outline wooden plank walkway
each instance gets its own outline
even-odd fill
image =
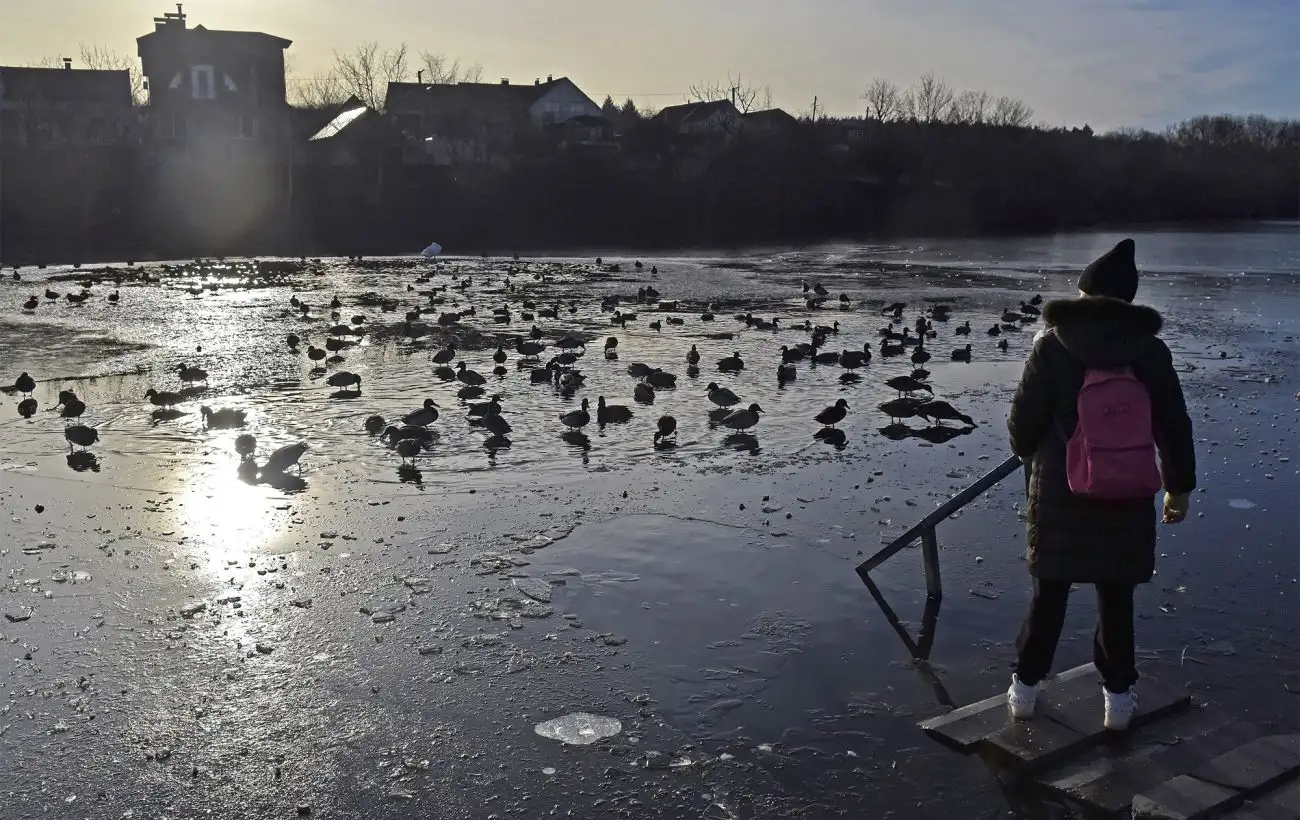
[[[1033,721],[1011,720],[1003,693],[922,722],[919,726],[932,738],[959,753],[979,755],[998,771],[1011,773],[1027,790],[1056,805],[1066,805],[1083,817],[1163,820],[1300,820],[1300,734],[1272,734],[1212,708],[1196,708],[1186,690],[1146,678],[1139,687],[1139,709],[1128,732],[1116,733],[1103,730],[1101,680],[1092,664],[1085,664],[1045,681]]]

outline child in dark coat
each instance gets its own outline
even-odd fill
[[[1063,626],[1071,583],[1094,584],[1098,596],[1098,621],[1094,641],[1094,662],[1104,681],[1105,727],[1117,730],[1126,729],[1136,709],[1133,605],[1135,585],[1149,582],[1155,570],[1156,516],[1152,497],[1103,500],[1073,492],[1067,474],[1067,443],[1078,422],[1077,400],[1088,369],[1113,371],[1128,367],[1147,390],[1164,492],[1163,522],[1173,525],[1186,517],[1190,492],[1196,487],[1193,430],[1170,351],[1157,335],[1163,322],[1155,309],[1132,304],[1138,285],[1134,242],[1127,238],[1085,269],[1079,281],[1080,298],[1048,302],[1041,315],[1045,324],[1024,367],[1008,420],[1012,451],[1025,462],[1028,473],[1027,560],[1034,587],[1030,611],[1017,640],[1018,660],[1007,700],[1015,718],[1032,717],[1040,682],[1048,675]]]

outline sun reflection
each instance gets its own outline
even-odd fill
[[[177,495],[173,510],[176,533],[184,535],[197,563],[210,565],[223,580],[228,577],[227,569],[236,566],[248,567],[250,561],[273,552],[284,514],[276,509],[275,491],[263,484],[250,484],[241,479],[237,463],[233,459],[214,465],[194,465],[195,469],[185,480],[184,489]]]

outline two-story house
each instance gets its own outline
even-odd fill
[[[64,68],[0,67],[0,261],[77,258],[107,231],[121,235],[122,202],[113,195],[114,185],[128,169],[135,120],[128,72],[71,69],[71,60],[65,60]]]
[[[605,123],[599,107],[568,78],[547,77],[545,81],[538,79],[532,85],[511,84],[507,78],[497,83],[466,83],[446,84],[390,83],[385,106],[393,121],[422,147],[422,153],[412,161],[441,165],[485,164],[506,167],[525,140],[555,135],[559,140],[593,137],[593,123]]]
[[[266,234],[273,219],[287,213],[292,196],[293,148],[289,106],[286,99],[284,53],[292,41],[261,32],[210,30],[201,25],[191,28],[179,3],[176,11],[155,19],[155,30],[137,39],[138,51],[149,92],[147,116],[151,137],[149,157],[157,173],[159,214],[181,218],[184,228],[182,237],[215,250]]]

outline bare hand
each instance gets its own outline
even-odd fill
[[[1182,522],[1187,515],[1190,499],[1190,494],[1174,494],[1166,493],[1164,498],[1163,515],[1163,523],[1170,524],[1176,524]]]

